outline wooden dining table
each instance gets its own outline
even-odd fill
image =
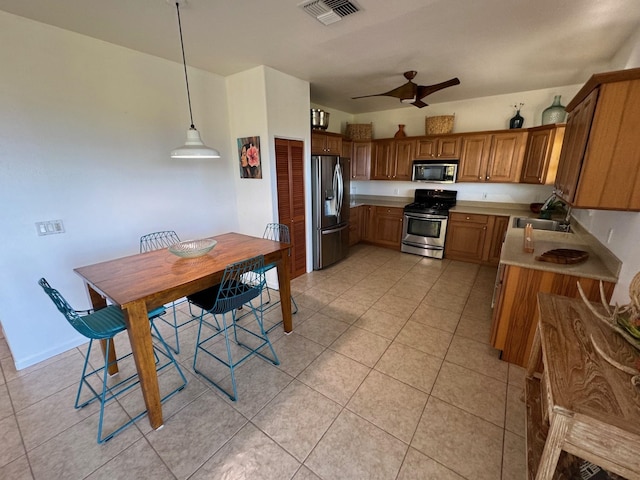
[[[77,268],[73,270],[84,279],[94,309],[105,308],[108,300],[122,308],[151,427],[158,430],[163,424],[162,411],[158,381],[156,371],[148,312],[180,298],[197,292],[220,283],[226,266],[262,254],[266,263],[276,263],[281,298],[290,299],[290,271],[289,244],[236,233],[228,233],[211,237],[217,241],[216,247],[204,256],[193,258],[181,258],[164,249],[128,256]],[[284,332],[288,333],[292,331],[291,301],[280,301]],[[115,359],[115,350],[104,354]],[[118,372],[115,363],[110,373]]]

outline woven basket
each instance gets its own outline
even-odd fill
[[[452,133],[453,129],[455,115],[444,115],[442,116],[425,117],[425,130],[427,135],[442,134]]]
[[[346,135],[348,139],[353,140],[372,140],[372,123],[366,124],[351,124],[347,123],[346,128]]]

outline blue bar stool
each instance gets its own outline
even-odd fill
[[[172,230],[168,231],[159,231],[147,234],[140,237],[140,253],[143,253],[169,247],[181,241],[179,237],[175,231]],[[187,299],[180,299],[171,303],[173,316],[173,320],[170,321],[163,317],[159,318],[174,330],[175,346],[169,345],[176,354],[180,354],[180,349],[178,331],[179,328],[190,323],[199,317],[193,314],[191,305],[189,302],[189,312],[192,317],[180,323],[178,323],[176,307],[180,304],[184,303]]]
[[[77,311],[73,309],[57,290],[52,288],[45,279],[41,278],[38,283],[75,330],[90,340],[85,359],[80,383],[76,397],[75,408],[82,408],[96,400],[100,402],[100,412],[97,439],[98,444],[104,443],[146,414],[146,410],[140,413],[107,435],[103,437],[103,423],[105,406],[117,397],[127,392],[140,383],[137,373],[120,380],[111,386],[107,384],[108,376],[109,361],[106,354],[104,366],[88,372],[89,359],[94,340],[103,340],[107,343],[104,351],[108,352],[115,335],[126,330],[123,311],[117,306],[111,305],[97,311]],[[170,350],[155,325],[152,311],[150,321],[152,330],[159,340],[162,348],[154,343],[154,351],[157,373],[173,365],[177,370],[183,383],[161,398],[162,403],[187,385],[187,380],[172,355]],[[85,386],[91,391],[91,397],[80,404],[82,391]],[[102,387],[98,392],[90,383],[91,378],[101,379]],[[114,360],[117,362],[133,355],[129,353]],[[161,310],[155,310],[156,314]],[[165,358],[161,362],[160,357]]]
[[[254,354],[278,366],[279,360],[264,329],[262,314],[262,290],[265,286],[264,265],[264,257],[260,255],[243,261],[228,265],[225,269],[221,284],[215,286],[188,296],[189,301],[214,316],[219,327],[205,322],[201,315],[193,364],[194,371],[203,377],[233,401],[237,401],[237,392],[235,372],[236,367]],[[229,392],[210,377],[197,368],[198,354],[202,353],[229,368],[233,393]],[[246,325],[237,324],[237,310],[243,305],[250,308],[257,327],[252,330]],[[218,335],[224,335],[226,351],[226,358],[219,357],[213,350]],[[240,358],[232,359],[230,331],[234,342],[246,351]],[[268,357],[259,351],[265,346],[269,347],[273,358]],[[222,317],[222,322],[218,321],[218,316]]]

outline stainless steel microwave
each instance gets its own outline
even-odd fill
[[[412,167],[412,181],[436,183],[453,183],[457,181],[458,160],[414,160]]]

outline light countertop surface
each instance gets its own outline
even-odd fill
[[[622,262],[572,218],[571,227],[573,233],[569,233],[538,230],[533,231],[534,253],[524,253],[523,248],[524,229],[513,227],[513,217],[538,217],[529,210],[529,204],[516,204],[491,202],[460,201],[449,211],[453,212],[504,216],[510,216],[509,225],[501,251],[500,263],[534,269],[612,282],[617,282]],[[583,263],[567,265],[538,261],[536,257],[549,250],[560,248],[582,250],[589,253],[589,258]],[[394,207],[403,207],[412,202],[412,198],[381,196],[366,196],[358,195],[351,202],[350,206],[370,205]]]

